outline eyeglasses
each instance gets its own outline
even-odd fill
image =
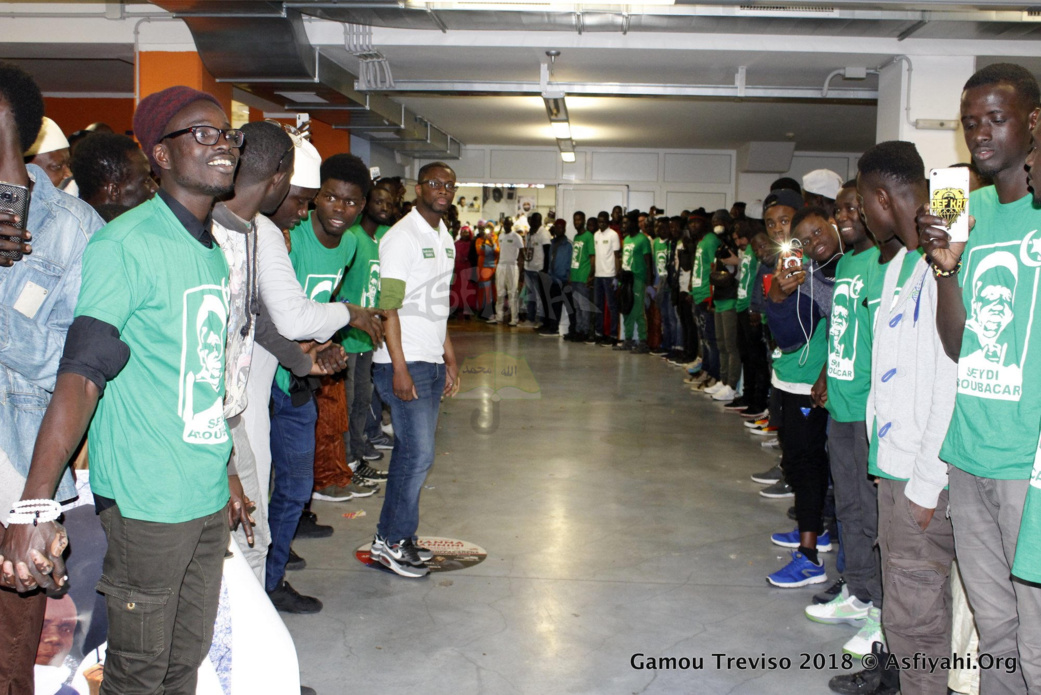
[[[211,126],[198,125],[171,132],[161,137],[160,141],[191,133],[198,143],[205,146],[215,146],[223,135],[230,146],[238,148],[243,145],[245,138],[243,131],[236,129],[222,129]]]
[[[427,180],[418,183],[426,186],[434,191],[443,190],[449,193],[453,193],[458,190],[457,184],[453,182],[444,182],[437,180]]]
[[[296,145],[291,145],[282,155],[278,161],[277,166],[276,164],[275,172],[281,171],[284,160],[287,155],[294,151]]]

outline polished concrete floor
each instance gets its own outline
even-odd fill
[[[322,598],[326,608],[319,615],[285,617],[297,644],[303,680],[322,695],[365,691],[389,693],[829,693],[826,680],[841,671],[841,647],[856,629],[808,622],[802,612],[813,593],[827,585],[791,590],[771,588],[766,575],[783,565],[789,555],[769,542],[769,534],[794,527],[784,514],[791,501],[763,499],[748,475],[769,468],[777,452],[760,448],[760,438],[748,435],[739,418],[681,384],[682,372],[658,359],[540,337],[529,330],[468,324],[449,324],[459,360],[498,351],[529,365],[539,388],[540,399],[452,400],[443,403],[437,437],[437,460],[421,500],[420,535],[457,538],[483,546],[487,560],[467,569],[409,580],[358,563],[352,552],[372,538],[383,495],[340,504],[315,503],[321,523],[333,524],[336,533],[330,539],[297,541],[293,546],[309,563],[303,571],[290,574],[290,582],[299,590]],[[701,658],[702,670],[642,670],[632,667],[633,656]],[[774,669],[717,665],[714,653],[730,657],[789,657]],[[816,670],[835,655],[840,671]],[[344,519],[343,513],[364,509],[366,517]],[[823,555],[834,578],[834,553]]]

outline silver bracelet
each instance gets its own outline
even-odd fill
[[[61,513],[61,507],[59,503],[53,500],[41,499],[34,499],[30,500],[22,500],[15,503],[8,516],[7,523],[24,525],[31,524],[35,526],[42,522],[49,522],[57,520]]]

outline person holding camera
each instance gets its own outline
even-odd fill
[[[733,220],[728,211],[720,208],[712,216],[712,232],[720,242],[715,254],[715,263],[708,279],[713,290],[714,324],[719,360],[719,384],[704,391],[715,401],[730,403],[737,398],[737,387],[741,372],[741,363],[738,345],[737,313],[736,308],[738,289],[736,274],[740,262],[740,252],[732,238]]]

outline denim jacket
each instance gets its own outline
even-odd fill
[[[88,204],[56,189],[41,168],[28,164],[29,175],[34,181],[26,227],[32,234],[32,252],[9,267],[0,267],[0,466],[9,466],[22,479],[27,475],[34,446],[43,417],[54,389],[59,361],[62,355],[67,331],[72,321],[80,287],[81,258],[87,241],[105,223]],[[76,496],[72,475],[66,469],[55,499],[62,501]],[[0,490],[0,502],[6,504],[17,499],[22,490]]]

